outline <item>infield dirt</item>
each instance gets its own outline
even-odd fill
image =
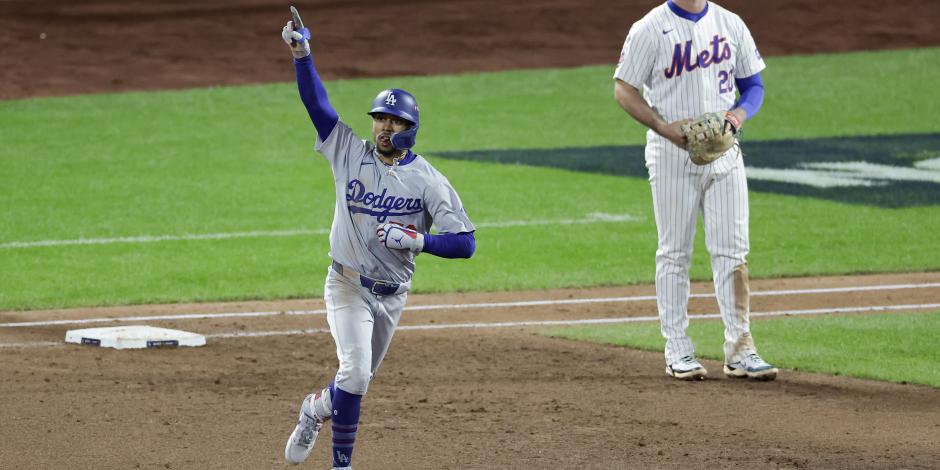
[[[297,5],[313,35],[313,48],[319,72],[324,79],[402,75],[429,75],[477,71],[610,64],[612,73],[629,26],[658,3],[645,0],[549,0],[514,2],[499,0],[302,1],[246,0],[166,0],[158,2],[139,0],[67,0],[55,1],[7,0],[0,2],[0,99],[86,93],[150,90],[291,81],[295,72],[279,31],[290,17],[288,4]],[[940,2],[900,0],[887,3],[880,0],[779,0],[773,1],[733,0],[718,2],[745,18],[764,56],[918,47],[940,45]]]
[[[936,468],[940,457],[940,391],[934,388],[867,381],[784,370],[776,382],[756,383],[723,378],[718,362],[705,361],[711,378],[699,383],[678,382],[663,376],[661,354],[543,337],[533,327],[400,331],[364,405],[355,458],[357,469]],[[301,397],[328,381],[336,365],[330,335],[318,334],[216,340],[203,348],[122,352],[70,345],[0,348],[0,469],[98,468],[282,468],[282,445],[292,426]],[[55,2],[0,2],[0,99],[289,81],[294,73],[278,30],[289,17],[286,3],[259,0],[146,2],[138,1],[71,0]],[[369,2],[296,2],[313,32],[318,66],[325,78],[427,74],[614,63],[629,26],[656,2],[551,0],[519,3],[488,0]],[[773,2],[737,1],[720,2],[745,17],[765,55],[940,45],[940,6],[936,2],[828,1],[796,0]],[[405,313],[404,325],[617,317],[655,315],[655,301]],[[60,311],[0,312],[0,323],[203,312],[268,311],[323,308],[319,299],[297,301],[126,307]],[[940,288],[830,295],[754,297],[753,311],[928,303],[940,303]],[[456,304],[534,299],[652,295],[651,285],[588,290],[412,296],[409,305]],[[267,331],[325,327],[323,316],[282,316],[159,323],[163,326],[213,333]],[[940,273],[754,281],[754,291],[764,290],[940,282]],[[61,340],[67,327],[0,328],[0,344]],[[329,431],[325,432],[305,468],[328,468]],[[699,299],[691,303],[692,314],[715,311],[715,301]],[[695,292],[710,292],[708,285],[696,284]]]

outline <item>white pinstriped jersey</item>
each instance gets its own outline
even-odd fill
[[[736,100],[735,78],[745,78],[761,72],[766,66],[757,49],[750,31],[739,16],[712,2],[708,2],[708,9],[705,15],[696,22],[678,15],[665,3],[655,8],[632,26],[625,41],[614,77],[642,91],[647,102],[667,122],[697,117],[707,112],[723,112],[732,108]],[[712,165],[733,165],[734,159],[722,158]],[[667,141],[651,130],[647,136],[648,142],[656,139]]]
[[[688,324],[689,274],[699,214],[705,231],[705,243],[710,255],[715,291],[725,329],[725,359],[728,364],[740,360],[748,353],[756,351],[749,329],[749,309],[746,258],[749,251],[749,212],[747,184],[743,160],[737,146],[715,162],[700,166],[691,163],[686,150],[651,130],[647,134],[645,153],[657,227],[656,277],[657,299],[667,366],[694,355],[694,346],[686,331]],[[656,8],[632,26],[624,44],[614,77],[642,91],[648,104],[668,122],[697,117],[707,112],[725,112],[736,102],[735,79],[753,76],[765,68],[749,30],[738,16],[711,2],[701,14],[694,15],[681,10],[670,0]]]
[[[442,233],[470,232],[475,230],[456,192],[446,178],[419,155],[407,164],[398,166],[394,175],[388,173],[389,167],[374,154],[374,143],[358,138],[349,127],[340,120],[325,141],[317,140],[317,150],[326,157],[334,174],[336,203],[330,238],[330,255],[336,261],[372,278],[402,283],[410,281],[415,269],[414,255],[410,250],[390,250],[380,243],[375,232],[378,225],[387,222],[396,222],[413,228],[422,233],[428,233],[432,224]]]

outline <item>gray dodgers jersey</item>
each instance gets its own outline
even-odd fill
[[[475,231],[456,192],[446,178],[419,155],[406,165],[399,165],[393,174],[389,174],[389,167],[374,154],[374,143],[358,138],[346,124],[339,120],[325,142],[317,138],[316,148],[329,162],[334,176],[336,203],[330,237],[330,256],[336,261],[372,278],[401,283],[411,280],[415,267],[415,254],[408,250],[387,249],[376,236],[376,227],[387,222],[396,222],[427,234],[433,224],[441,234]]]

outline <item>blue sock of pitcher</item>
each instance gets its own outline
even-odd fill
[[[351,459],[357,433],[362,395],[347,393],[338,387],[334,387],[334,392],[332,396],[332,402],[334,413],[332,418],[333,466],[339,468],[351,466]]]

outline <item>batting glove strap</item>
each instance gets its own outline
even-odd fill
[[[293,30],[293,22],[289,21],[282,30],[282,38],[290,47],[294,58],[299,59],[310,55],[309,39],[312,37],[308,28],[302,28],[299,30]]]
[[[378,226],[376,230],[377,236],[381,243],[389,249],[409,250],[415,253],[420,253],[424,247],[424,235],[412,229],[393,223],[388,222]]]

